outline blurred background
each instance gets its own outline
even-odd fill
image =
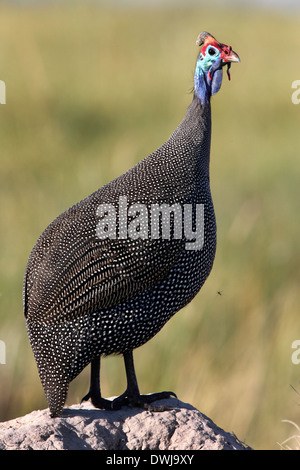
[[[32,2],[0,2],[0,79],[6,83],[6,105],[0,105],[0,206],[1,210],[0,305],[0,340],[5,343],[6,364],[0,364],[0,422],[47,406],[27,337],[22,306],[22,282],[28,256],[41,232],[57,215],[136,163],[163,143],[182,119],[190,102],[195,61],[198,51],[194,41],[201,30],[207,30],[239,53],[242,63],[231,67],[231,82],[224,77],[221,92],[213,98],[213,129],[211,159],[211,182],[218,227],[218,247],[213,271],[196,299],[168,322],[155,338],[135,352],[137,375],[142,393],[173,389],[181,400],[192,404],[226,430],[234,433],[256,449],[275,449],[295,431],[288,420],[300,425],[300,366],[292,363],[292,342],[300,338],[300,262],[299,186],[300,172],[300,105],[292,103],[292,83],[300,78],[300,2],[276,1],[208,1],[113,1]],[[101,380],[103,396],[116,396],[125,390],[125,375],[122,358],[113,357],[103,360]],[[89,368],[71,383],[67,404],[77,403],[89,389]]]

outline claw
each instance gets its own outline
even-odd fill
[[[150,411],[158,412],[159,411],[164,411],[172,408],[170,406],[160,405],[152,405],[153,402],[160,400],[169,398],[172,396],[177,398],[176,394],[172,392],[168,391],[160,392],[152,394],[146,395],[129,395],[126,390],[122,395],[113,400],[112,405],[112,409],[118,409],[124,406],[129,406],[141,408]]]
[[[80,404],[81,404],[86,401],[90,400],[94,407],[101,409],[112,410],[113,408],[112,404],[114,403],[110,400],[105,399],[100,396],[102,395],[97,394],[93,394],[90,392],[89,392],[81,399]]]

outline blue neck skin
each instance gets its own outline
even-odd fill
[[[209,69],[205,70],[205,63],[201,57],[201,53],[197,61],[194,78],[194,84],[195,92],[200,101],[203,106],[210,100],[210,96],[218,92],[221,86],[223,73],[222,70],[222,60],[219,58],[213,62]]]

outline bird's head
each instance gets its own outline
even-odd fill
[[[195,92],[203,106],[209,101],[210,96],[218,92],[221,86],[223,73],[222,69],[226,64],[228,77],[230,80],[230,74],[229,70],[232,62],[240,62],[240,59],[237,53],[232,50],[231,46],[220,43],[210,34],[206,32],[201,32],[197,39],[196,44],[202,48],[197,60],[194,81]]]

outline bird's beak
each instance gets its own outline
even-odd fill
[[[232,50],[231,46],[229,46],[222,44],[221,46],[222,50],[221,55],[222,62],[222,66],[227,65],[227,72],[228,78],[230,81],[231,77],[230,72],[231,63],[236,62],[240,62],[240,59],[237,53]]]
[[[231,53],[224,58],[224,62],[240,62],[240,59],[237,53],[233,51],[231,51]]]
[[[231,46],[222,45],[222,50],[221,57],[224,63],[235,62],[240,62],[240,59],[237,53],[232,50]]]

